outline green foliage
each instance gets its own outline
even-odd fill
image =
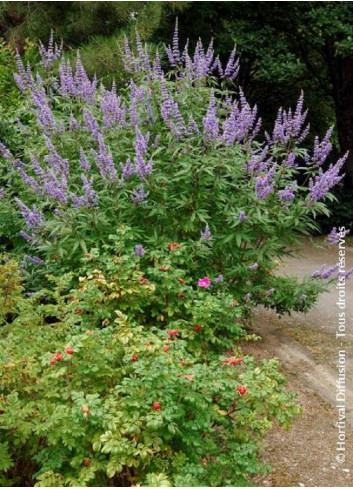
[[[257,173],[249,171],[250,158],[257,157],[264,147],[249,134],[229,145],[220,138],[209,139],[198,130],[177,137],[176,124],[186,124],[191,114],[199,128],[203,127],[214,92],[217,100],[217,123],[223,124],[230,111],[229,97],[234,95],[227,82],[177,76],[173,70],[166,79],[141,69],[131,84],[118,92],[129,123],[106,123],[102,102],[107,94],[103,86],[93,93],[94,100],[60,92],[56,68],[51,65],[36,81],[36,94],[24,86],[24,101],[18,106],[21,122],[9,138],[12,156],[2,149],[6,164],[2,166],[0,212],[6,219],[1,225],[3,248],[13,249],[11,258],[5,256],[0,267],[0,466],[2,485],[79,486],[246,486],[253,475],[267,471],[258,460],[259,445],[275,420],[286,429],[299,410],[292,393],[287,392],[277,359],[258,362],[251,356],[243,357],[235,341],[252,339],[243,326],[257,303],[283,312],[308,310],[324,287],[318,279],[308,278],[301,282],[276,274],[281,258],[298,244],[297,232],[308,234],[316,229],[315,216],[328,212],[325,204],[311,199],[305,184],[297,186],[289,203],[279,195],[301,175],[304,181],[315,175],[315,165],[292,166],[284,163],[291,152],[300,163],[309,155],[292,139],[285,144],[272,144],[268,156],[275,169],[267,198],[258,197],[256,184],[265,177],[269,164]],[[128,5],[114,6],[112,2],[91,2],[92,6],[74,6],[90,18],[92,30],[113,8],[117,16]],[[82,204],[84,170],[91,179],[98,205]],[[167,121],[161,114],[166,98],[179,112],[177,121]],[[109,178],[97,152],[102,152],[115,166],[119,178]],[[136,159],[141,156],[153,162],[153,171],[138,176]],[[135,163],[135,173],[122,179],[121,164],[129,159]],[[20,244],[18,235],[23,216],[31,236]],[[15,255],[40,255],[44,260],[29,258],[19,269]],[[156,1],[141,7],[141,20],[144,12],[160,11]],[[132,198],[141,184],[146,190],[145,202]],[[89,160],[89,170],[79,163],[81,147]],[[29,209],[20,204],[22,217],[13,203],[19,196]],[[54,192],[66,181],[65,198]],[[102,59],[109,58],[111,38],[104,40],[108,48]],[[100,135],[86,120],[90,113]],[[241,93],[241,107],[251,110]],[[146,149],[138,154],[137,146],[146,144]],[[139,122],[132,123],[132,108]],[[208,225],[211,235],[203,237]],[[49,177],[55,175],[57,186]],[[70,125],[75,116],[76,128]]]
[[[189,315],[178,323],[175,316],[180,307],[176,296],[170,295],[168,305],[159,306],[158,316],[154,318],[150,313],[155,296],[165,297],[166,288],[162,281],[140,283],[141,272],[138,261],[126,255],[112,255],[104,270],[97,271],[91,257],[87,258],[88,274],[80,279],[80,288],[70,290],[71,276],[55,279],[52,289],[41,290],[29,297],[18,297],[19,282],[13,290],[10,312],[13,316],[11,323],[2,325],[0,336],[1,354],[0,421],[3,480],[10,486],[32,482],[38,487],[63,486],[141,485],[154,486],[244,485],[246,478],[265,469],[258,462],[258,442],[272,425],[274,418],[287,427],[298,410],[292,395],[283,390],[284,378],[278,371],[278,361],[269,360],[256,364],[253,357],[246,357],[234,366],[212,348],[213,330],[217,328],[226,329],[222,308],[228,299],[219,292],[201,291],[199,296],[186,287]],[[203,330],[194,333],[194,318],[200,318],[199,299],[212,314],[203,313]],[[195,335],[199,336],[200,351],[195,350]],[[180,328],[176,335],[167,334],[176,325]],[[242,396],[236,389],[246,385],[247,390]],[[239,348],[233,348],[232,355],[240,356]]]
[[[221,117],[228,113],[227,98],[235,93],[226,88],[213,89],[214,79],[191,84],[186,77],[174,82],[145,77],[143,73],[135,76],[135,84],[120,90],[121,104],[128,106],[133,98],[133,87],[137,86],[141,94],[137,111],[144,133],[131,124],[106,126],[100,105],[105,89],[97,91],[97,104],[93,106],[79,98],[68,98],[54,92],[50,101],[58,126],[65,129],[50,134],[50,140],[59,155],[70,163],[69,190],[78,196],[82,191],[80,148],[84,150],[91,165],[90,175],[93,179],[100,207],[75,206],[71,203],[63,205],[49,195],[43,195],[23,185],[13,168],[9,172],[16,184],[12,183],[1,205],[8,206],[18,194],[27,205],[35,204],[45,217],[45,222],[37,239],[26,247],[29,254],[41,254],[51,271],[57,273],[79,269],[82,253],[107,244],[110,235],[123,224],[133,229],[133,239],[154,250],[165,248],[167,241],[185,243],[188,254],[187,269],[190,276],[196,277],[224,275],[225,282],[235,299],[244,302],[251,289],[252,301],[276,308],[280,312],[295,310],[306,310],[312,304],[323,287],[313,280],[303,284],[273,277],[269,272],[276,268],[275,260],[285,256],[290,248],[298,244],[297,233],[308,234],[317,228],[313,216],[327,212],[324,202],[311,202],[306,185],[298,186],[295,199],[287,205],[279,197],[278,192],[291,185],[298,176],[307,180],[315,174],[316,168],[311,166],[295,167],[283,163],[291,152],[301,162],[308,154],[292,140],[288,145],[274,144],[269,155],[277,166],[273,190],[266,199],[259,199],[255,190],[258,177],[257,172],[249,173],[247,165],[262,150],[262,145],[256,142],[228,145],[218,141],[207,141],[199,132],[184,138],[177,139],[160,114],[165,90],[180,108],[180,116],[185,122],[192,113],[198,127],[202,127],[211,95],[215,90],[220,106]],[[125,181],[113,182],[103,177],[92,154],[99,149],[96,138],[87,128],[84,118],[88,110],[93,116],[117,168],[125,161],[135,161],[137,140],[142,137],[148,138],[148,159],[154,162],[153,171],[141,180],[136,174]],[[40,162],[47,160],[48,137],[38,121],[29,120],[22,137],[27,136],[23,159],[27,162],[35,155]],[[49,269],[28,266],[27,279],[34,287]],[[149,196],[142,205],[132,202],[132,197],[142,182]],[[201,239],[201,233],[208,224],[213,237],[208,244]],[[54,88],[57,79],[54,71],[46,75],[45,84]],[[70,131],[70,120],[73,114],[80,127]],[[276,288],[276,293],[271,300],[267,298],[266,290]],[[240,221],[240,212],[245,212],[247,221]],[[306,302],[301,299],[302,293],[309,297]],[[259,266],[256,271],[250,268],[255,263]],[[33,108],[29,99],[28,106]]]
[[[335,227],[345,226],[346,229],[353,229],[353,214],[352,197],[352,193],[351,189],[347,188],[338,188],[334,193],[335,199],[329,205],[330,216],[322,216],[318,218],[320,224],[320,228],[324,233],[328,233]]]
[[[22,278],[20,273],[18,269],[17,263],[13,260],[8,259],[0,268],[1,273],[0,286],[0,317],[7,317],[7,315],[12,313],[15,310],[17,302],[21,295],[23,289],[21,284]]]
[[[14,82],[13,74],[17,69],[15,58],[15,50],[11,45],[0,38],[0,91],[1,95],[0,102],[0,140],[10,148],[23,147],[25,144],[25,139],[20,135],[19,126],[20,119],[25,123],[28,119],[28,106],[24,101]],[[26,39],[23,49],[24,52],[23,61],[25,65],[30,62],[34,62],[38,55],[37,45]],[[8,172],[4,168],[0,168],[0,180],[2,185]]]
[[[64,39],[68,47],[90,44],[93,38],[97,46],[95,56],[99,55],[99,45],[96,40],[96,36],[117,37],[121,36],[122,32],[131,33],[138,29],[143,39],[151,38],[159,26],[165,21],[165,16],[174,19],[176,14],[186,8],[190,2],[170,2],[162,1],[140,2],[136,1],[120,2],[99,1],[85,2],[37,2],[29,5],[25,2],[19,2],[5,1],[0,4],[0,14],[3,24],[3,28],[7,39],[22,46],[25,38],[40,39],[45,42],[49,37],[51,30],[55,31],[57,37]]]

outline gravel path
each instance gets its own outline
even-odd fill
[[[288,433],[275,427],[268,436],[262,457],[264,461],[272,465],[273,471],[269,476],[255,479],[255,483],[261,486],[288,487],[298,486],[327,487],[352,487],[353,481],[353,287],[353,278],[346,284],[346,334],[342,344],[336,337],[338,319],[337,292],[335,285],[330,286],[329,291],[321,296],[315,308],[306,314],[298,313],[280,318],[273,312],[259,309],[252,326],[253,332],[262,337],[261,342],[243,346],[245,353],[253,354],[261,358],[276,357],[281,360],[283,369],[288,379],[288,388],[298,392],[298,402],[303,408],[303,413],[295,421],[292,430]],[[337,263],[338,259],[337,247],[324,247],[322,239],[318,238],[313,241],[303,240],[303,249],[299,257],[285,259],[278,273],[290,276],[304,277],[325,264],[331,266]],[[344,463],[338,463],[336,445],[338,438],[338,412],[336,398],[338,371],[338,353],[340,349],[346,350],[346,394],[345,459]],[[347,246],[346,251],[347,270],[353,266],[353,249]]]
[[[316,238],[312,240],[306,239],[302,239],[302,249],[298,257],[286,258],[280,268],[280,273],[284,275],[295,276],[302,278],[309,275],[324,264],[331,266],[335,265],[338,261],[338,250],[337,246],[333,246],[327,247],[322,238]],[[321,295],[315,307],[306,314],[300,313],[293,313],[291,317],[285,317],[286,324],[291,325],[303,324],[307,326],[312,326],[322,331],[335,335],[338,321],[338,308],[336,304],[338,299],[338,293],[334,284],[329,287],[329,291]],[[353,278],[346,282],[346,324],[347,328],[346,333],[346,339],[353,340]],[[353,268],[353,248],[346,245],[346,270]]]

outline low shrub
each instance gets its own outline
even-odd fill
[[[163,305],[152,297],[166,298],[162,280],[142,282],[140,268],[120,264],[119,274],[108,265],[104,271],[92,268],[80,281],[79,289],[70,289],[71,275],[54,280],[52,288],[24,296],[12,261],[1,265],[1,274],[14,276],[8,306],[1,308],[3,323],[0,331],[1,359],[0,416],[2,485],[71,486],[141,485],[154,486],[233,486],[244,485],[251,475],[267,470],[258,461],[259,442],[275,420],[287,428],[298,409],[291,394],[284,390],[284,377],[279,373],[277,360],[267,360],[257,364],[252,356],[242,357],[240,349],[234,346],[223,356],[212,347],[226,330],[230,338],[234,333],[223,321],[231,322],[222,309],[228,299],[214,290],[193,291],[185,286],[184,308],[190,312],[178,320],[180,304],[175,296]]]

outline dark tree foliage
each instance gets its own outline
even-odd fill
[[[150,36],[160,24],[161,18],[166,11],[177,12],[188,2],[117,2],[103,1],[81,2],[74,1],[64,2],[21,2],[5,1],[0,3],[0,29],[7,38],[21,44],[26,36],[44,39],[48,39],[52,28],[58,37],[62,37],[68,46],[77,46],[91,42],[93,36],[110,36],[120,34],[121,30],[137,26],[142,37]]]

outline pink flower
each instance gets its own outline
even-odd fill
[[[208,288],[211,284],[211,280],[207,277],[205,277],[198,280],[198,286],[204,288]]]

